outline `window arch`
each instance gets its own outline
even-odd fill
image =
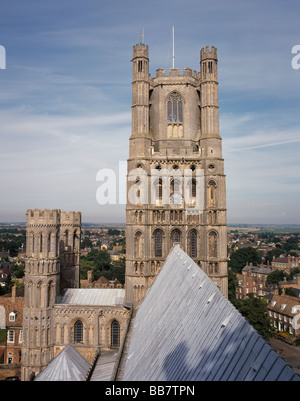
[[[183,122],[183,110],[182,99],[179,93],[178,92],[174,92],[169,95],[167,105],[167,119],[168,123],[174,123]]]
[[[175,229],[172,233],[172,243],[175,244],[179,244],[181,239],[181,232],[177,229]]]
[[[119,347],[120,345],[120,327],[119,323],[115,320],[114,320],[111,325],[111,346],[112,348]]]
[[[162,257],[162,253],[163,237],[161,230],[156,230],[154,233],[154,245],[155,257]]]
[[[74,342],[77,343],[82,343],[83,341],[83,324],[81,320],[77,320],[74,324]]]
[[[209,233],[209,257],[217,258],[217,233],[213,231]]]
[[[210,180],[208,184],[208,203],[209,207],[215,207],[216,205],[216,182],[214,180]]]
[[[135,257],[137,258],[141,258],[142,256],[142,234],[139,230],[135,235],[134,245],[135,247]]]
[[[39,252],[42,252],[43,250],[43,236],[41,232],[39,235]]]
[[[197,257],[197,234],[194,230],[192,231],[191,231],[189,239],[189,253],[192,258]]]
[[[181,95],[177,92],[172,92],[167,99],[167,138],[183,138],[183,101]]]

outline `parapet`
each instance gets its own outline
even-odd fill
[[[166,74],[165,70],[164,68],[160,68],[156,70],[156,78],[173,77],[190,77],[196,79],[198,79],[198,75],[197,71],[194,70],[194,71],[190,68],[184,68],[183,70],[183,74],[180,74],[179,68],[169,68],[169,74]]]
[[[27,225],[55,225],[62,224],[81,225],[81,212],[73,212],[75,211],[68,212],[62,211],[59,209],[28,209],[26,214],[27,216]]]
[[[200,58],[201,62],[202,61],[206,59],[213,59],[217,60],[217,48],[213,46],[211,47],[211,51],[209,47],[210,46],[206,46],[204,50],[204,48],[201,49]]]
[[[149,50],[148,45],[143,44],[145,43],[141,43],[139,44],[135,44],[137,45],[133,46],[133,58],[141,57],[145,57],[149,58]]]
[[[73,211],[68,212],[62,211],[61,214],[61,225],[81,225],[81,212],[77,212]]]
[[[26,214],[27,216],[27,225],[40,225],[51,224],[51,225],[60,223],[60,215],[61,211],[58,209],[42,209],[44,210],[38,209],[28,209]]]

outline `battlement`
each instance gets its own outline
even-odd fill
[[[72,224],[73,225],[81,225],[81,212],[77,212],[73,211],[68,212],[62,211],[61,214],[61,225],[67,224],[68,225]]]
[[[193,71],[191,68],[184,68],[183,70],[183,74],[180,74],[179,69],[180,68],[169,68],[169,75],[165,73],[165,69],[164,68],[160,68],[156,70],[156,78],[165,77],[192,77],[190,78],[198,79],[198,74],[196,70]]]
[[[27,216],[27,224],[29,225],[54,224],[59,224],[60,222],[60,215],[61,211],[58,209],[50,210],[52,209],[28,209],[26,214]]]
[[[81,225],[81,212],[73,212],[75,211],[68,212],[62,211],[59,209],[28,209],[26,214],[27,216],[27,225],[46,225],[68,224]]]
[[[217,60],[217,47],[216,49],[213,45],[211,48],[211,51],[208,45],[207,47],[206,45],[205,49],[203,48],[202,47],[200,55],[201,61],[208,59],[213,59]]]
[[[145,57],[149,58],[149,50],[148,45],[143,44],[145,43],[141,43],[139,44],[135,44],[137,45],[133,46],[133,59],[139,57]]]

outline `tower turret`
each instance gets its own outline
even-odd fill
[[[212,46],[211,51],[207,45],[206,49],[202,48],[201,53],[200,64],[201,72],[200,70],[201,78],[200,90],[201,96],[201,138],[220,138],[219,131],[219,117],[218,94],[217,49]]]
[[[79,258],[80,246],[81,212],[75,212],[66,213],[57,209],[53,210],[34,209],[27,211],[26,242],[25,273],[24,285],[25,293],[23,319],[23,332],[24,330],[22,357],[22,380],[29,380],[31,375],[39,373],[49,362],[53,357],[53,333],[51,329],[51,322],[53,306],[57,301],[61,289],[67,286],[79,287]]]
[[[149,155],[151,144],[151,140],[149,132],[149,82],[150,78],[149,73],[149,50],[147,45],[143,44],[138,44],[133,47],[133,57],[132,61],[133,69],[132,94],[132,133],[130,139],[130,155],[139,153],[141,156],[145,156]]]

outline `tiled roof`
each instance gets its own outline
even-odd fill
[[[269,345],[242,316],[194,261],[185,254],[177,245],[173,249],[137,311],[134,324],[123,380],[136,381],[229,381],[300,380],[300,378],[294,371]]]
[[[268,310],[282,314],[291,317],[297,316],[296,315],[300,312],[296,309],[293,310],[293,307],[299,305],[299,300],[298,298],[286,295],[274,295],[271,301],[267,306]]]

